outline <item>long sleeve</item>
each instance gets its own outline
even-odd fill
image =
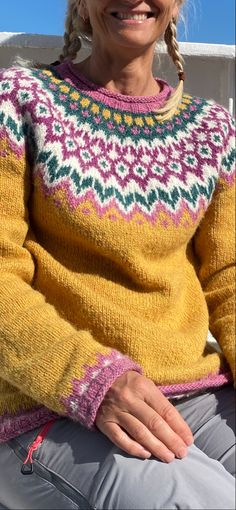
[[[32,235],[27,206],[31,191],[30,167],[27,149],[27,118],[22,115],[18,105],[8,99],[3,101],[0,93],[0,212],[1,216],[0,229],[0,368],[1,378],[20,390],[23,394],[58,414],[69,416],[89,427],[93,425],[97,410],[106,392],[116,378],[128,370],[140,370],[139,366],[130,359],[119,352],[100,344],[88,330],[78,330],[68,321],[60,315],[55,307],[49,303],[46,296],[33,288],[35,269],[34,259],[25,246],[28,236]],[[4,93],[3,80],[1,89]]]
[[[221,121],[220,131],[225,133],[224,148],[221,160],[219,177],[212,201],[198,229],[194,239],[194,245],[199,263],[198,275],[204,292],[208,307],[210,331],[217,340],[229,364],[235,379],[235,128],[234,120],[226,111]]]

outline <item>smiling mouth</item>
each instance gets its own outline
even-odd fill
[[[143,13],[130,13],[114,12],[110,14],[117,19],[122,20],[130,20],[145,21],[145,20],[156,16],[155,15],[153,12]]]

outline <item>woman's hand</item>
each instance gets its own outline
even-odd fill
[[[100,431],[106,435],[114,444],[132,456],[136,456],[142,458],[148,458],[152,455],[165,462],[171,462],[175,457],[182,458],[187,455],[187,446],[193,443],[193,438],[191,430],[179,413],[163,394],[159,391],[153,382],[147,378],[133,371],[128,371],[117,379],[113,384],[107,393],[98,411],[96,421],[96,425]]]

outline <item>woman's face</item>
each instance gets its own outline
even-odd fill
[[[93,31],[93,37],[97,44],[99,41],[109,49],[111,46],[129,48],[140,50],[147,48],[154,44],[163,34],[172,17],[177,17],[180,0],[84,0],[89,16]]]

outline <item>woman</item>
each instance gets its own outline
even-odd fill
[[[183,0],[74,0],[69,2],[64,47],[59,61],[50,66],[12,67],[1,74],[0,130],[1,262],[1,390],[0,501],[3,508],[92,508],[107,509],[234,508],[234,452],[235,435],[233,415],[234,389],[233,266],[234,262],[233,217],[234,123],[228,112],[215,102],[183,94],[184,70],[176,39],[176,23]],[[152,65],[156,41],[163,36],[178,72],[179,84],[175,90],[164,81],[152,76]],[[72,63],[80,48],[79,32],[92,38],[92,55],[80,64]],[[208,323],[221,348],[221,354],[207,347]]]

